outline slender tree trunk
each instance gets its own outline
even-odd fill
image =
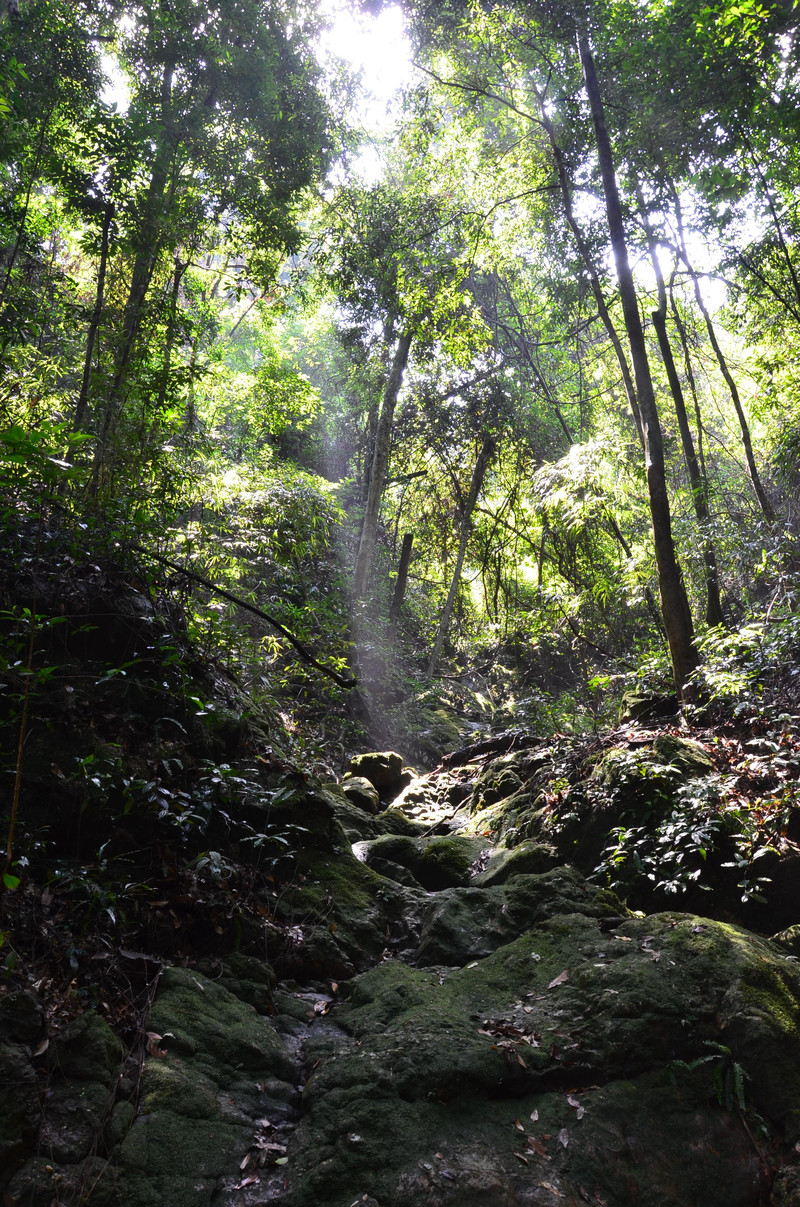
[[[544,94],[537,94],[543,127],[548,136],[556,167],[566,218],[580,255],[588,272],[590,284],[600,317],[615,352],[628,402],[640,440],[644,446],[643,424],[637,393],[627,358],[604,297],[598,273],[588,246],[575,216],[569,179],[563,154],[556,137],[556,131],[548,114]]]
[[[687,683],[698,662],[688,601],[673,542],[663,451],[663,442],[633,276],[630,268],[612,151],[605,120],[605,113],[593,59],[585,33],[579,32],[579,50],[594,128],[603,185],[609,231],[617,271],[621,300],[633,366],[644,441],[647,479],[662,611],[678,694],[686,699],[689,691]]]
[[[101,244],[96,286],[95,302],[87,333],[85,357],[81,388],[76,404],[73,422],[75,429],[79,429],[84,421],[88,403],[92,366],[96,339],[99,328],[103,310],[110,237],[110,230],[114,215],[114,204],[109,201],[105,208],[101,237]]]
[[[674,295],[674,272],[670,282],[670,302],[673,319],[681,344],[684,360],[684,367],[693,402],[697,432],[697,449],[702,475],[707,478],[707,474],[703,444],[704,434],[704,428],[700,411],[698,390],[692,365],[691,354],[687,331]]]
[[[11,251],[3,284],[0,290],[0,305],[4,304],[13,271],[25,231],[33,188],[38,178],[40,162],[52,110],[44,118],[41,125],[34,162],[28,183],[21,217],[17,227],[17,231],[14,245]]]
[[[795,268],[793,259],[787,243],[769,185],[756,155],[755,151],[746,135],[742,132],[743,141],[751,157],[757,174],[764,190],[779,245],[792,282],[795,298],[795,303],[790,303],[775,290],[771,290],[787,309],[792,313],[796,320],[800,320],[800,279]],[[746,264],[744,257],[739,258]]]
[[[666,325],[667,295],[656,244],[641,191],[637,184],[636,192],[657,285],[658,307],[651,315],[673,400],[690,486],[694,509],[703,534],[703,552],[706,586],[706,620],[709,626],[714,627],[725,624],[721,601],[715,549],[707,534],[709,516],[707,479],[701,472],[688,419],[682,387],[675,363]]]
[[[684,238],[681,207],[679,197],[674,193],[674,198],[680,241],[680,255],[692,280],[696,302],[704,320],[711,345],[723,377],[727,385],[740,426],[742,442],[751,483],[763,515],[770,524],[776,520],[775,512],[762,484],[755,460],[748,422],[744,412],[738,390],[718,341],[713,323],[702,296],[698,277],[689,259]]]
[[[386,384],[376,433],[367,500],[356,562],[353,593],[356,601],[364,598],[371,569],[377,535],[380,506],[388,465],[390,442],[394,414],[412,342],[412,335],[409,329],[400,334],[396,347],[390,372]]]
[[[496,447],[493,437],[485,436],[473,469],[468,494],[462,511],[460,527],[459,545],[454,569],[449,590],[436,635],[428,669],[428,675],[433,677],[448,629],[459,586],[466,553],[472,515],[490,462]]]
[[[364,454],[364,471],[362,489],[362,499],[365,504],[368,498],[372,473],[372,464],[375,452],[379,415],[378,405],[370,405],[367,416],[367,422],[365,434],[366,444]]]
[[[129,364],[139,332],[146,297],[161,249],[170,175],[175,161],[176,145],[170,136],[172,83],[175,64],[165,62],[161,84],[161,103],[162,133],[143,206],[140,227],[136,239],[136,248],[131,275],[131,280],[121,322],[121,335],[115,360],[113,381],[110,386],[102,424],[95,449],[90,492],[96,495],[103,469],[109,458],[109,445],[112,432],[122,408],[123,388]]]
[[[405,593],[413,543],[413,533],[405,533],[403,539],[394,594],[389,613],[390,633],[393,638],[399,617]]]
[[[162,371],[162,381],[160,387],[156,410],[157,415],[164,408],[172,365],[172,358],[177,328],[177,317],[181,280],[190,264],[183,263],[176,254],[174,261],[174,272],[170,297],[170,307],[165,338],[164,357],[164,363]]]

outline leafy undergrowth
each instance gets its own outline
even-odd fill
[[[244,948],[270,956],[292,941],[288,927],[273,917],[281,886],[290,876],[306,830],[280,807],[305,777],[278,707],[257,706],[225,668],[200,650],[187,633],[185,610],[135,563],[126,564],[90,545],[84,533],[21,523],[0,562],[0,658],[4,677],[0,703],[0,765],[3,787],[0,821],[6,857],[0,889],[0,992],[32,987],[45,1007],[50,1034],[87,1007],[97,1009],[126,1040],[133,1040],[146,1010],[159,961],[188,961]]]
[[[140,1033],[160,961],[189,963],[240,949],[279,964],[297,939],[278,906],[308,835],[306,765],[332,775],[318,739],[304,747],[280,701],[264,698],[257,707],[224,664],[199,644],[172,582],[90,545],[84,533],[20,525],[0,564],[0,646],[5,680],[0,702],[0,754],[4,780],[3,837],[10,849],[0,904],[0,990],[34,987],[47,1012],[50,1035],[87,1007],[98,1010],[129,1043]],[[745,669],[746,694],[718,704],[718,714],[688,731],[713,762],[711,774],[679,783],[675,804],[657,816],[632,818],[603,834],[598,855],[586,870],[627,897],[633,906],[694,908],[769,931],[771,918],[797,917],[794,857],[800,857],[800,735],[790,704],[796,667],[786,658],[759,666],[759,693]],[[634,754],[659,739],[686,736],[687,730],[669,722],[656,728],[633,724],[583,736],[552,733],[535,785],[555,826],[568,826],[576,804],[595,810],[608,804],[610,790],[592,777],[599,760],[616,746],[632,752],[628,779],[646,781],[655,798],[676,788],[669,767],[647,773]],[[432,761],[470,738],[503,748],[490,723],[460,717],[456,700],[421,690],[404,720],[416,728],[417,754]],[[543,745],[543,738],[519,731],[506,749]],[[462,760],[463,782],[480,772],[481,759]],[[21,740],[23,753],[19,783],[15,774]],[[624,774],[613,791],[624,791]]]

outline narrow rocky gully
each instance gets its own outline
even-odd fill
[[[633,911],[607,888],[584,877],[599,863],[610,826],[642,807],[641,784],[623,776],[633,757],[675,792],[712,774],[713,759],[702,741],[632,723],[595,743],[581,790],[566,788],[576,747],[514,734],[452,753],[432,773],[416,777],[393,752],[357,756],[340,784],[299,777],[271,798],[270,825],[302,816],[303,848],[292,876],[251,907],[246,930],[214,954],[171,961],[129,949],[105,952],[149,1000],[137,1044],[128,1053],[104,1017],[103,1002],[45,1030],[40,983],[1,996],[4,1205],[100,1204],[245,1207],[274,1202],[291,1207],[510,1207],[520,1205],[786,1207],[800,1202],[800,930],[792,926],[794,894],[776,879],[775,903],[760,921],[781,934],[772,940],[743,928],[728,905],[725,860],[717,859],[716,920],[684,911],[712,895],[689,889],[677,910]],[[162,926],[187,927],[176,894],[147,904]]]

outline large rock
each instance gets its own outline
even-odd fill
[[[471,960],[484,958],[546,919],[561,915],[571,916],[579,914],[608,919],[618,919],[626,912],[618,899],[611,893],[588,884],[578,872],[571,868],[561,866],[542,874],[513,876],[505,884],[483,888],[456,888],[443,891],[430,899],[422,912],[419,942],[411,958],[419,965],[461,965]]]
[[[224,1199],[242,1179],[240,1170],[266,1117],[273,1129],[291,1115],[296,1098],[297,1066],[288,1049],[269,1021],[218,983],[191,970],[173,967],[163,974],[147,1028],[157,1035],[143,1069],[138,1114],[116,1152],[114,1177],[110,1169],[98,1192],[99,1203],[121,1202],[126,1207],[201,1207]]]
[[[412,874],[412,881],[431,892],[469,883],[471,869],[481,853],[485,844],[481,838],[454,835],[417,837],[388,835],[363,844],[366,863],[390,878],[397,879],[391,865],[398,865]]]
[[[764,1202],[763,1164],[752,1138],[759,1127],[793,1145],[800,1135],[800,972],[774,945],[733,927],[677,913],[626,919],[609,931],[607,921],[577,914],[552,917],[485,958],[458,969],[416,969],[388,960],[357,979],[334,1017],[351,1037],[347,1044],[324,1036],[306,1050],[313,1071],[303,1096],[305,1111],[289,1153],[291,1207],[343,1207],[376,1201],[382,1207],[470,1207],[602,1203],[620,1207],[755,1207]],[[746,1108],[757,1111],[762,1121],[743,1128],[737,1098],[743,1084]],[[781,1178],[781,1204],[791,1202],[791,1176]]]
[[[10,1125],[10,1135],[0,1140],[0,1166],[5,1155],[6,1174],[10,1173],[10,1158],[28,1157],[8,1183],[7,1195],[11,1202],[38,1205],[56,1201],[78,1192],[85,1179],[94,1184],[105,1163],[98,1157],[103,1145],[103,1131],[117,1092],[125,1049],[104,1019],[91,1010],[73,1019],[61,1033],[52,1040],[44,1060],[50,1058],[45,1112],[41,1112],[35,1072],[29,1061],[19,1062],[19,1048],[0,1049],[0,1065],[6,1064],[0,1081],[20,1097],[15,1109],[0,1111],[3,1129]],[[32,1109],[35,1113],[36,1147],[40,1155],[30,1157]],[[12,1074],[7,1063],[10,1058],[16,1063],[16,1072]],[[0,1107],[6,1107],[0,1090]]]
[[[355,756],[350,761],[346,769],[346,776],[363,777],[372,784],[383,801],[388,802],[395,798],[410,781],[413,777],[410,771],[404,770],[402,757],[398,753],[390,752],[369,752]]]

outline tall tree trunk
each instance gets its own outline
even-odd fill
[[[110,230],[114,215],[114,203],[110,201],[106,204],[102,226],[100,256],[96,284],[95,302],[87,334],[81,389],[76,404],[73,423],[76,430],[80,428],[84,420],[87,409],[95,344],[103,310],[110,237]]]
[[[751,483],[763,515],[770,524],[776,520],[775,512],[762,484],[756,464],[748,422],[744,412],[738,390],[718,341],[713,323],[701,293],[698,276],[689,259],[685,243],[680,199],[675,192],[674,199],[680,242],[680,256],[687,269],[693,284],[696,303],[704,319],[710,342],[723,377],[728,387],[740,427],[742,442]]]
[[[169,312],[165,337],[164,358],[161,381],[154,419],[154,425],[158,415],[164,409],[172,366],[172,359],[177,329],[178,305],[182,278],[189,266],[189,262],[183,263],[176,253],[174,260],[174,271],[170,295]]]
[[[168,208],[167,200],[169,179],[174,166],[177,146],[170,134],[172,86],[174,64],[168,61],[164,64],[161,83],[161,140],[157,148],[135,244],[136,248],[131,274],[131,280],[121,322],[121,333],[114,365],[114,376],[109,391],[102,424],[95,450],[91,487],[93,495],[98,490],[101,473],[109,458],[109,443],[122,407],[125,379],[142,320],[145,301],[162,246],[165,213]]]
[[[468,493],[461,514],[459,545],[454,569],[448,594],[437,631],[428,668],[428,675],[433,677],[448,629],[459,586],[466,553],[472,515],[490,462],[496,446],[493,437],[485,436],[473,469]]]
[[[15,242],[10,254],[6,272],[2,287],[0,291],[0,306],[4,303],[25,231],[33,188],[38,179],[39,169],[52,108],[44,118],[41,124],[34,161],[28,183],[22,213],[17,228]]]
[[[683,699],[689,695],[688,679],[698,664],[690,611],[673,541],[663,453],[663,442],[633,276],[629,261],[612,151],[605,120],[605,114],[594,63],[585,33],[581,31],[577,40],[592,117],[600,165],[609,231],[615,262],[625,323],[633,366],[644,441],[647,481],[662,610],[677,691]]]
[[[393,418],[413,338],[408,328],[399,336],[390,372],[386,384],[376,433],[367,500],[356,562],[353,593],[356,600],[361,600],[365,596],[375,548],[381,499],[387,471]]]
[[[674,294],[674,282],[675,272],[673,272],[670,282],[670,304],[674,323],[680,339],[684,360],[684,366],[686,375],[693,401],[697,434],[697,449],[701,471],[706,478],[707,476],[703,441],[704,435],[704,427],[700,410],[697,386],[692,364],[691,353],[687,331]]]
[[[563,153],[557,140],[555,128],[548,114],[545,95],[537,92],[542,124],[548,136],[555,163],[566,218],[580,255],[588,272],[590,284],[599,315],[614,349],[631,412],[640,440],[644,446],[643,425],[639,402],[627,358],[604,297],[599,276],[588,245],[575,216],[569,179]]]
[[[637,184],[637,197],[657,286],[658,308],[651,315],[673,400],[695,512],[703,534],[703,552],[706,586],[706,620],[709,626],[714,627],[725,624],[721,602],[715,549],[707,533],[709,517],[708,496],[708,483],[699,465],[686,409],[682,387],[675,363],[666,325],[667,293],[658,255],[658,250],[641,191]]]
[[[399,617],[405,593],[413,543],[413,533],[404,533],[394,593],[389,613],[390,634],[393,639]]]

